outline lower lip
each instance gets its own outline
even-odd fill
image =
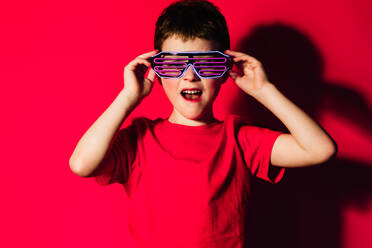
[[[194,99],[189,99],[185,98],[181,93],[181,97],[185,100],[191,102],[197,102],[201,101],[201,96],[202,96],[201,94],[198,98]]]

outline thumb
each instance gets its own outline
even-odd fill
[[[155,73],[153,69],[150,69],[149,73],[148,74],[147,79],[148,79],[152,82],[154,82],[156,74]]]
[[[238,73],[233,71],[229,71],[229,76],[234,80],[238,77]]]

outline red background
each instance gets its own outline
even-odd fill
[[[119,184],[101,188],[92,178],[81,178],[70,172],[68,160],[79,139],[87,129],[111,103],[123,86],[123,67],[137,55],[152,50],[155,20],[161,11],[171,1],[65,1],[58,3],[47,1],[16,1],[0,4],[0,34],[1,130],[1,228],[0,247],[134,247],[134,242],[128,234],[126,200],[123,189]],[[372,247],[372,241],[372,121],[371,108],[372,100],[371,47],[372,41],[370,8],[372,4],[368,1],[343,0],[283,1],[268,0],[250,1],[234,0],[224,1],[212,1],[220,7],[227,20],[231,35],[232,49],[248,52],[262,62],[270,80],[290,98],[302,107],[324,127],[338,143],[339,152],[335,160],[322,166],[289,170],[280,184],[270,185],[257,181],[252,185],[256,188],[254,214],[263,219],[253,218],[255,229],[252,233],[252,242],[264,248],[275,244],[279,247]],[[232,112],[244,115],[255,123],[278,129],[282,128],[275,118],[238,90],[230,79],[223,87],[215,105],[216,117],[223,119],[225,115]],[[160,86],[156,84],[151,95],[130,116],[166,117],[172,109]]]

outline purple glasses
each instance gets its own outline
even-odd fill
[[[169,52],[163,51],[151,57],[151,65],[156,74],[160,77],[165,78],[181,78],[190,65],[196,74],[201,78],[218,78],[223,76],[232,66],[232,61],[231,56],[225,54],[219,51],[188,52]]]

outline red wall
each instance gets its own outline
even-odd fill
[[[51,1],[20,1],[0,4],[0,59],[1,105],[2,169],[0,175],[2,191],[0,247],[134,247],[133,240],[128,236],[126,199],[121,185],[101,187],[93,179],[79,178],[69,170],[68,160],[77,142],[87,129],[111,103],[123,86],[123,67],[137,55],[152,50],[155,20],[161,11],[171,1],[65,1],[58,3]],[[280,185],[269,185],[258,181],[254,183],[256,204],[253,210],[254,216],[263,216],[260,221],[253,218],[256,228],[251,237],[253,243],[261,242],[261,248],[275,244],[279,247],[325,247],[366,248],[372,246],[372,124],[372,76],[371,72],[372,40],[370,10],[372,6],[369,1],[342,0],[284,1],[265,0],[255,1],[214,1],[227,18],[232,40],[232,49],[248,52],[262,61],[270,80],[290,98],[312,115],[332,136],[338,144],[339,152],[335,160],[321,166],[289,170]],[[255,123],[278,129],[282,128],[275,118],[238,90],[232,81],[228,81],[223,87],[215,106],[216,117],[223,119],[226,114],[233,112],[245,115]],[[171,107],[157,83],[151,95],[136,109],[132,116],[165,117],[170,113]]]

